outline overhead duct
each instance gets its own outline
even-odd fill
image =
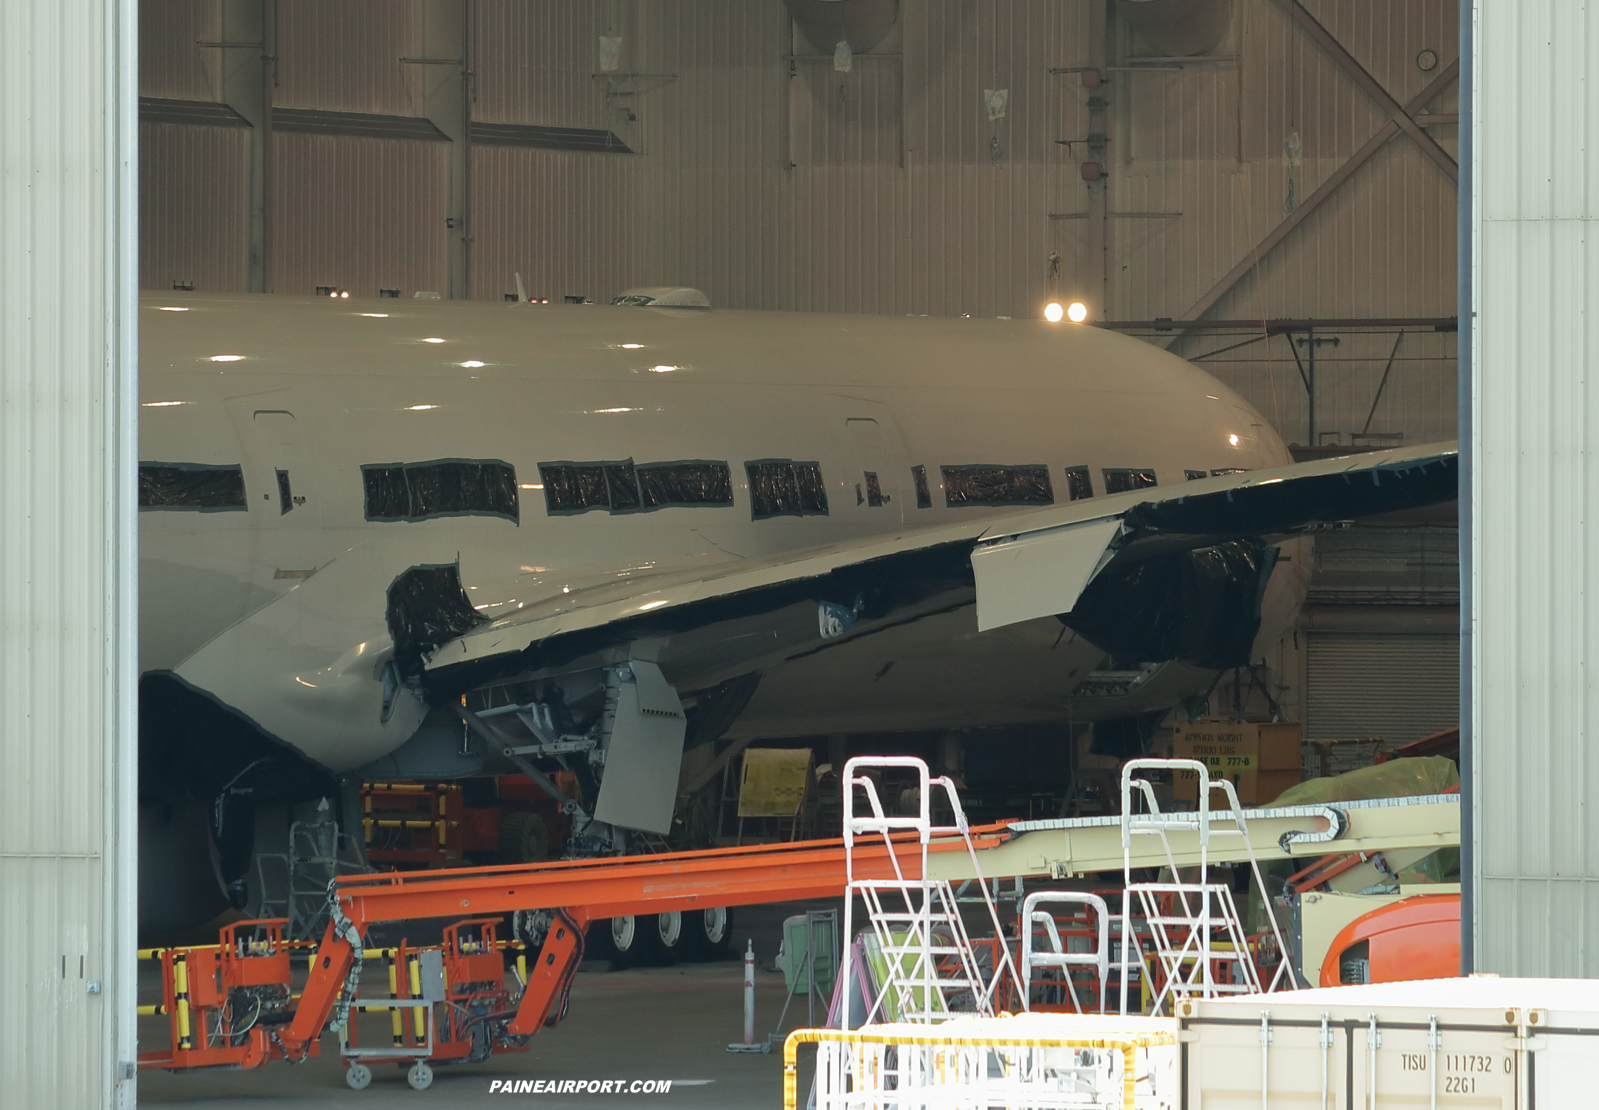
[[[1117,0],[1118,10],[1131,26],[1161,55],[1171,57],[1188,57],[1209,53],[1224,39],[1231,25],[1233,8],[1232,0]]]
[[[896,22],[898,13],[898,0],[785,0],[786,7],[807,42],[816,53],[832,54],[839,41],[848,42],[852,53],[864,53],[883,41]]]

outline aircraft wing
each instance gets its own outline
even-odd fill
[[[1253,626],[1232,630],[1230,644],[1252,640],[1260,598],[1275,555],[1268,542],[1331,522],[1451,500],[1457,492],[1457,444],[1448,442],[1231,474],[1000,515],[986,513],[967,522],[924,527],[782,555],[618,579],[528,604],[441,644],[426,660],[431,675],[461,680],[492,671],[525,670],[575,657],[599,646],[682,634],[787,610],[784,650],[799,636],[816,641],[849,635],[855,626],[921,615],[974,588],[979,631],[1054,615],[1105,649],[1220,666],[1232,646],[1194,647],[1207,636],[1205,620],[1229,624],[1224,612],[1255,605]],[[816,603],[814,622],[799,626],[791,615],[798,603]]]

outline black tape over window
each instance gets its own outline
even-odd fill
[[[882,493],[881,486],[878,475],[874,472],[864,472],[866,488],[866,500],[869,507],[882,507],[885,499]]]
[[[932,501],[927,478],[926,467],[922,465],[912,466],[912,472],[916,495],[917,509],[932,508]]]
[[[1185,480],[1191,481],[1204,479],[1208,476],[1205,470],[1184,469]]]
[[[785,515],[828,515],[828,504],[819,462],[801,462],[785,459],[752,460],[745,463],[751,494],[752,520]]]
[[[1155,471],[1149,468],[1106,468],[1102,471],[1107,494],[1112,494],[1157,486]]]
[[[725,461],[690,460],[686,461],[642,464],[636,469],[643,506],[647,508],[674,506],[731,506],[734,502],[730,468]]]
[[[454,564],[414,566],[398,576],[387,590],[386,622],[394,647],[394,662],[402,675],[414,675],[421,672],[425,655],[444,643],[466,633],[486,621],[474,608],[461,584],[458,567]]]
[[[1065,468],[1068,498],[1072,501],[1093,497],[1093,491],[1089,469],[1086,465]]]
[[[1249,468],[1242,468],[1235,467],[1231,468],[1217,468],[1210,471],[1211,476],[1216,477],[1248,472]]]
[[[406,464],[369,464],[362,467],[366,520],[384,522],[409,522],[444,516],[478,515],[499,516],[514,521],[520,520],[515,467],[500,461],[448,459]]]
[[[153,462],[140,464],[138,480],[140,510],[217,512],[222,511],[247,511],[245,484],[240,466]]]
[[[280,516],[290,511],[294,506],[289,475],[287,470],[277,469],[276,475],[280,504]]]
[[[1012,466],[986,465],[942,466],[947,506],[952,507],[971,505],[1031,503],[1036,504],[1052,504],[1054,499],[1052,485],[1047,467],[1040,464]]]

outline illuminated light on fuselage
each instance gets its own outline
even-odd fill
[[[1239,443],[1239,436],[1235,433],[1228,435],[1228,441],[1230,446],[1237,446]]]
[[[1064,316],[1064,311],[1063,306],[1056,302],[1051,302],[1045,306],[1044,313],[1045,318],[1048,322],[1055,323],[1059,322]]]
[[[1081,302],[1073,302],[1068,306],[1066,314],[1070,321],[1076,323],[1082,323],[1087,319],[1088,313],[1087,306]]]
[[[441,337],[425,337],[422,342],[437,344],[445,342],[445,339]]]
[[[215,362],[234,362],[243,360],[244,356],[232,354],[220,354],[211,356],[209,360]]]

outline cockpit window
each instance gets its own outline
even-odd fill
[[[952,507],[971,505],[1026,503],[1053,504],[1053,490],[1047,466],[1039,464],[1010,466],[988,465],[941,466],[947,506]]]
[[[1157,486],[1155,471],[1149,468],[1106,468],[1102,471],[1107,494],[1111,494],[1144,488]]]
[[[138,483],[140,511],[247,511],[246,492],[241,466],[180,463],[146,462],[139,465]]]
[[[1093,497],[1093,492],[1089,468],[1085,465],[1066,468],[1065,472],[1069,500],[1073,501]]]
[[[745,462],[751,498],[752,519],[758,520],[778,516],[828,515],[828,502],[819,463],[814,461],[797,461],[786,459],[765,459]]]
[[[514,521],[520,520],[515,468],[501,461],[448,459],[414,463],[372,464],[362,466],[366,520],[381,522],[413,522],[437,517],[469,515],[499,516]]]

